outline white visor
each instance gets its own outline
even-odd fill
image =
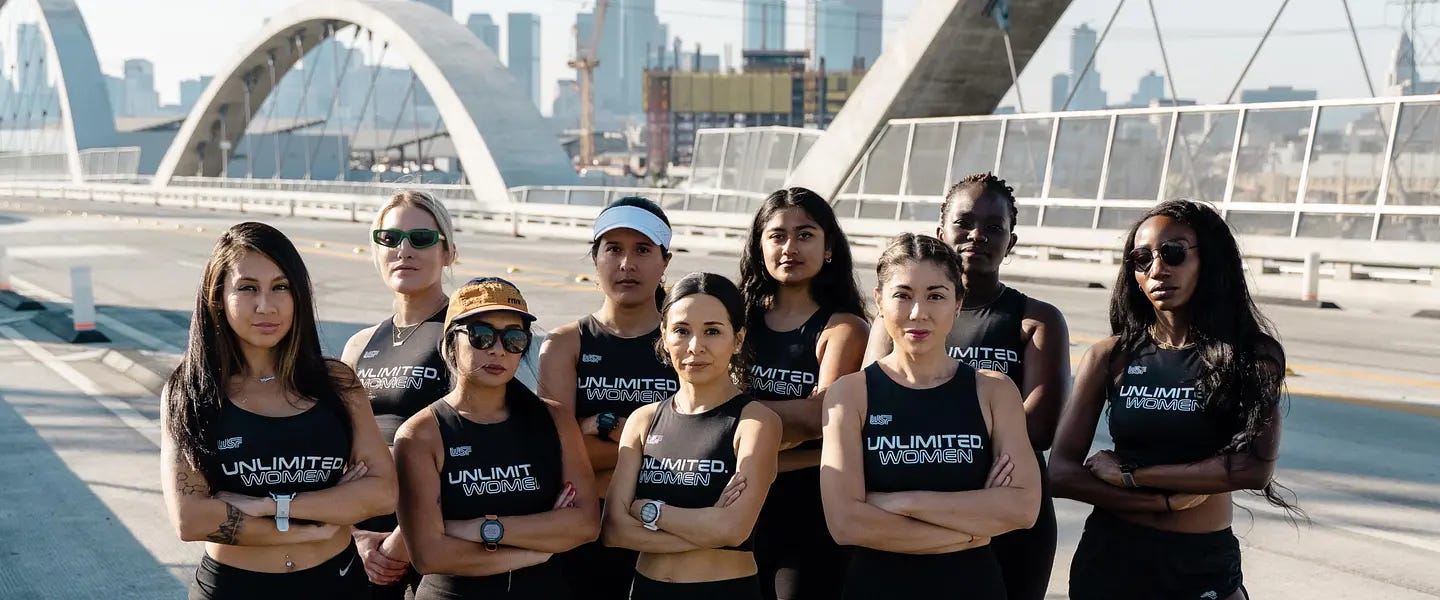
[[[615,229],[625,228],[637,231],[654,243],[668,250],[671,244],[672,236],[671,228],[657,216],[649,211],[639,207],[626,205],[612,207],[602,211],[594,221],[592,241],[598,240],[606,233]]]

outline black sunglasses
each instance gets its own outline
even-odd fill
[[[410,230],[390,229],[377,229],[372,231],[372,238],[375,243],[390,248],[398,248],[402,242],[408,238],[413,248],[422,249],[432,246],[447,238],[437,230],[429,229],[414,229]]]
[[[1165,264],[1172,267],[1181,265],[1185,262],[1188,251],[1198,247],[1179,240],[1161,242],[1158,248],[1158,255]],[[1127,255],[1132,268],[1135,272],[1148,272],[1153,265],[1157,252],[1148,247],[1136,247]]]
[[[471,347],[478,350],[487,350],[495,346],[498,341],[505,350],[512,354],[523,354],[528,348],[532,339],[532,334],[528,331],[521,329],[498,329],[488,324],[479,322],[464,324],[459,324],[454,327],[466,332]]]

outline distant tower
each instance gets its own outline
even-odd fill
[[[1397,96],[1415,93],[1415,87],[1420,80],[1416,60],[1414,44],[1408,32],[1402,32],[1399,42],[1391,57],[1391,69],[1387,75],[1386,84],[1387,95]]]

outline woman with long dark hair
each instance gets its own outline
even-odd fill
[[[674,371],[657,357],[655,348],[660,336],[660,303],[664,296],[664,274],[669,262],[672,234],[667,216],[659,206],[644,197],[624,197],[613,202],[600,212],[593,225],[589,255],[595,267],[597,284],[605,299],[597,311],[554,330],[541,349],[541,394],[570,409],[584,434],[584,444],[603,498],[618,456],[620,434],[634,410],[666,398],[679,389]],[[622,548],[609,548],[597,542],[585,545],[563,556],[565,576],[574,589],[585,589],[592,600],[619,600],[628,597],[638,554]]]
[[[598,537],[599,508],[580,434],[570,413],[557,403],[540,399],[514,376],[532,340],[529,325],[535,320],[518,288],[497,276],[469,280],[452,294],[444,320],[441,352],[456,388],[405,422],[395,437],[401,489],[398,517],[401,531],[416,568],[424,575],[414,596],[418,600],[458,600],[501,597],[552,600],[574,597],[552,557]]]
[[[452,217],[442,203],[422,191],[401,191],[378,208],[370,230],[371,249],[377,271],[393,294],[395,313],[376,325],[361,330],[348,339],[341,360],[354,369],[370,396],[372,408],[386,443],[393,446],[396,429],[406,420],[451,390],[449,373],[438,351],[448,297],[443,288],[444,273],[458,258]],[[409,554],[396,530],[397,522],[393,513],[357,524],[352,532],[368,578],[374,585],[372,597],[376,600],[403,598],[408,588],[412,593],[421,577],[409,564]]]
[[[1001,567],[1009,600],[1043,600],[1049,585],[1057,541],[1057,526],[1043,452],[1049,449],[1068,391],[1071,376],[1067,322],[1055,306],[1027,295],[1001,282],[1001,265],[1018,241],[1014,228],[1018,211],[1011,187],[989,172],[970,175],[950,187],[941,206],[937,237],[951,246],[959,257],[965,292],[960,313],[946,337],[947,353],[977,369],[989,369],[1005,374],[1021,391],[1030,441],[1041,469],[1041,509],[1034,526],[995,537],[991,544]],[[891,339],[883,326],[871,330],[870,354],[876,358],[892,349]]]
[[[821,411],[825,390],[839,377],[860,370],[869,325],[854,274],[849,244],[828,202],[811,190],[795,187],[772,192],[755,215],[740,264],[740,286],[746,302],[746,343],[751,359],[749,394],[779,415],[784,427],[778,473],[756,527],[755,551],[764,597],[770,600],[829,599],[838,596],[845,557],[826,529],[819,491]]]
[[[1153,207],[1130,228],[1124,242],[1125,260],[1116,280],[1110,306],[1112,336],[1092,346],[1080,363],[1072,400],[1061,419],[1051,460],[1054,494],[1094,505],[1071,566],[1070,596],[1077,599],[1206,598],[1236,600],[1248,598],[1243,586],[1240,550],[1232,530],[1232,492],[1257,489],[1273,506],[1295,510],[1279,493],[1272,477],[1279,450],[1285,355],[1272,327],[1258,310],[1249,293],[1236,240],[1221,216],[1209,206],[1188,200],[1170,200]],[[1105,411],[1114,447],[1087,457],[1101,413]]]
[[[1025,416],[1015,384],[996,370],[977,370],[947,355],[944,335],[951,330],[965,289],[954,249],[934,237],[907,233],[895,238],[878,260],[875,296],[880,321],[894,341],[894,349],[862,371],[840,378],[827,392],[821,479],[825,518],[837,542],[856,547],[845,578],[843,598],[927,599],[935,594],[985,600],[1003,600],[1007,593],[990,538],[1034,524],[1040,499],[1040,474],[1027,436]]]
[[[656,349],[677,372],[681,388],[670,398],[636,409],[621,435],[619,458],[610,486],[603,535],[606,544],[640,552],[633,576],[632,600],[758,600],[761,596],[751,534],[774,476],[782,426],[779,416],[743,392],[747,369],[743,338],[744,303],[736,286],[721,275],[694,272],[675,283],[662,309],[663,335]]]
[[[393,511],[397,491],[393,463],[373,417],[367,395],[348,366],[322,357],[308,272],[293,244],[278,229],[249,221],[222,233],[205,268],[192,319],[187,351],[162,392],[164,432],[162,454],[164,492],[171,520],[183,541],[205,541],[205,553],[190,589],[191,599],[268,598],[356,598],[368,594],[368,584],[350,536],[350,525]]]

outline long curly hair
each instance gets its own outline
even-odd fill
[[[1188,304],[1189,338],[1195,342],[1203,365],[1196,384],[1207,412],[1220,415],[1236,432],[1230,443],[1217,453],[1225,456],[1246,452],[1268,461],[1276,458],[1254,455],[1253,440],[1269,426],[1276,409],[1285,399],[1286,356],[1271,322],[1259,311],[1247,287],[1240,248],[1232,232],[1219,213],[1206,204],[1183,199],[1162,202],[1145,213],[1130,228],[1124,240],[1124,259],[1113,288],[1109,311],[1112,334],[1119,337],[1114,351],[1128,359],[1150,342],[1150,329],[1159,319],[1149,299],[1136,281],[1129,255],[1134,248],[1137,231],[1151,217],[1164,216],[1191,227],[1196,235],[1200,267],[1195,292]],[[1285,488],[1271,481],[1259,492],[1270,504],[1303,515],[1277,491]]]

